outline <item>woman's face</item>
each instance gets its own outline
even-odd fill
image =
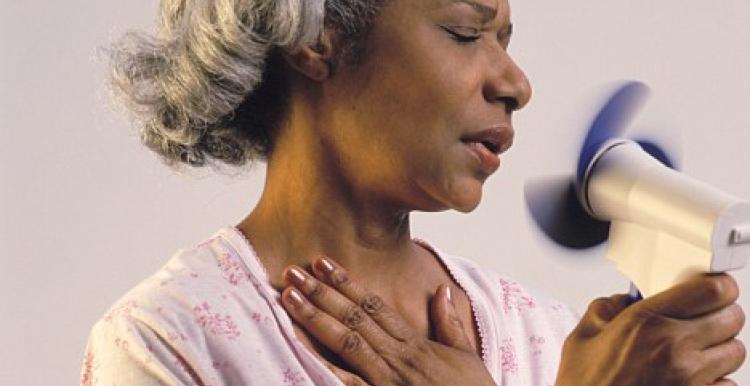
[[[506,0],[391,0],[379,16],[369,37],[368,48],[363,61],[355,66],[342,66],[324,86],[324,99],[334,102],[326,119],[329,128],[323,141],[333,146],[344,175],[357,192],[380,197],[411,210],[436,211],[452,208],[464,212],[472,211],[480,202],[483,182],[499,167],[498,151],[506,150],[512,140],[511,112],[528,103],[531,92],[527,78],[507,53],[511,30],[509,6]]]

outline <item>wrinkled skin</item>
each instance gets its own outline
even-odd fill
[[[328,259],[320,259],[313,264],[314,277],[298,267],[289,267],[284,274],[291,286],[283,292],[281,300],[295,321],[344,360],[354,372],[343,370],[322,357],[318,358],[347,385],[394,385],[495,386],[494,382],[472,345],[448,293],[448,286],[441,285],[431,303],[431,317],[436,326],[437,342],[420,335],[377,295],[350,279],[343,268]]]

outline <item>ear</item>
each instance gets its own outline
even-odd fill
[[[315,81],[324,81],[332,76],[334,69],[334,44],[333,33],[329,29],[325,29],[319,40],[315,45],[303,47],[293,51],[288,51],[284,53],[284,57],[290,66],[300,73]]]

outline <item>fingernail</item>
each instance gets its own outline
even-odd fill
[[[324,272],[324,273],[329,274],[333,273],[335,269],[334,265],[328,260],[324,257],[320,259],[321,267]]]
[[[294,267],[292,267],[287,271],[288,273],[288,277],[296,284],[300,285],[304,283],[306,279],[306,277],[298,268]]]
[[[293,287],[290,291],[289,298],[291,302],[294,307],[299,307],[303,305],[304,304],[304,300],[303,296],[295,289]]]
[[[452,290],[450,286],[446,286],[446,295],[447,299],[451,305],[451,306],[455,307],[453,300]]]

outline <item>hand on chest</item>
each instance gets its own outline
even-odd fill
[[[434,322],[430,320],[430,304],[432,295],[423,291],[421,295],[411,295],[410,299],[405,295],[398,298],[390,297],[384,299],[385,303],[394,308],[409,325],[422,336],[432,340],[436,340]],[[475,351],[481,356],[480,339],[474,319],[470,302],[468,297],[460,288],[453,286],[454,300],[462,325]],[[348,367],[334,352],[317,341],[312,334],[302,328],[298,323],[294,322],[295,333],[302,343],[310,350],[335,365],[345,369]],[[345,319],[344,315],[330,315],[339,320]],[[415,293],[404,289],[403,294]]]

